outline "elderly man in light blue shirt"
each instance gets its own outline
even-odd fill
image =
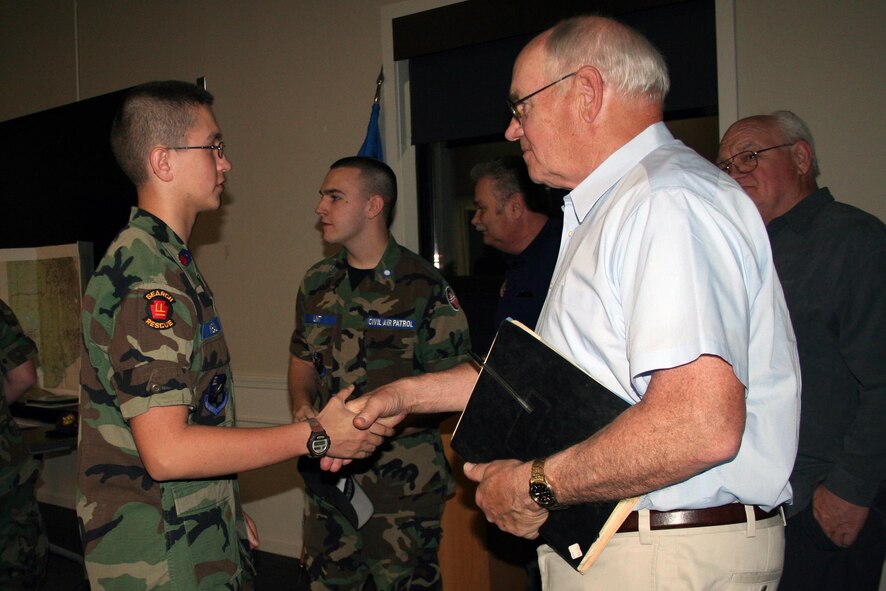
[[[465,475],[478,482],[477,502],[489,520],[515,535],[534,538],[550,512],[572,504],[640,497],[638,505],[584,576],[545,544],[538,549],[543,588],[558,591],[620,589],[776,588],[783,564],[784,524],[779,505],[792,499],[788,480],[797,447],[800,381],[796,346],[764,227],[753,204],[731,179],[672,137],[663,124],[663,103],[670,84],[663,58],[643,36],[608,18],[578,17],[564,21],[532,40],[516,59],[511,86],[511,120],[505,138],[518,141],[533,181],[572,190],[565,202],[561,251],[537,330],[546,341],[632,405],[594,436],[548,457],[529,462],[510,460],[465,466]],[[431,379],[409,378],[374,392],[354,423],[365,427],[378,416],[457,409],[468,400],[477,372],[465,364]]]

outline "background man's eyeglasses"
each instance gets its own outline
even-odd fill
[[[566,79],[575,75],[577,71],[568,74],[533,92],[521,98],[514,101],[507,99],[508,106],[512,115],[518,122],[522,122],[523,112],[522,105],[530,98]]]
[[[220,142],[216,145],[198,146],[174,146],[166,147],[166,149],[181,150],[201,149],[216,150],[219,159],[223,159],[225,146],[224,142]]]
[[[730,175],[733,171],[743,174],[747,174],[755,170],[758,164],[758,155],[764,152],[778,148],[791,146],[795,143],[785,143],[783,144],[769,147],[755,151],[742,151],[727,159],[717,163],[717,166],[723,171]]]

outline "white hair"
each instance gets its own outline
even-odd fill
[[[622,97],[643,98],[662,106],[670,85],[666,62],[660,52],[642,35],[630,27],[611,19],[595,16],[580,16],[563,20],[553,28],[545,42],[545,49],[552,76],[560,76],[565,72],[589,65],[598,69],[607,83],[612,85]]]
[[[773,112],[768,115],[781,133],[786,143],[794,143],[801,140],[806,142],[810,146],[812,153],[812,171],[815,179],[820,173],[813,136],[805,123],[801,118],[791,111],[787,110],[779,110]]]

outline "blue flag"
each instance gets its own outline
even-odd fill
[[[383,154],[380,129],[379,128],[380,97],[381,88],[384,80],[383,66],[377,78],[376,87],[370,118],[367,128],[366,136],[363,143],[358,152],[358,156],[369,157],[383,161]]]
[[[358,152],[358,156],[372,157],[378,160],[383,160],[383,154],[379,122],[380,105],[376,101],[373,105],[365,139]]]

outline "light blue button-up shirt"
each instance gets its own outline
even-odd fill
[[[774,266],[765,227],[753,203],[729,177],[671,136],[662,122],[651,126],[610,157],[565,198],[563,238],[550,292],[536,330],[549,343],[575,361],[603,385],[634,404],[645,395],[652,372],[684,365],[703,355],[715,355],[727,361],[746,389],[747,418],[740,450],[735,458],[685,481],[645,495],[638,507],[663,510],[709,507],[737,502],[771,508],[791,499],[789,477],[797,449],[799,414],[800,374],[794,334]]]

